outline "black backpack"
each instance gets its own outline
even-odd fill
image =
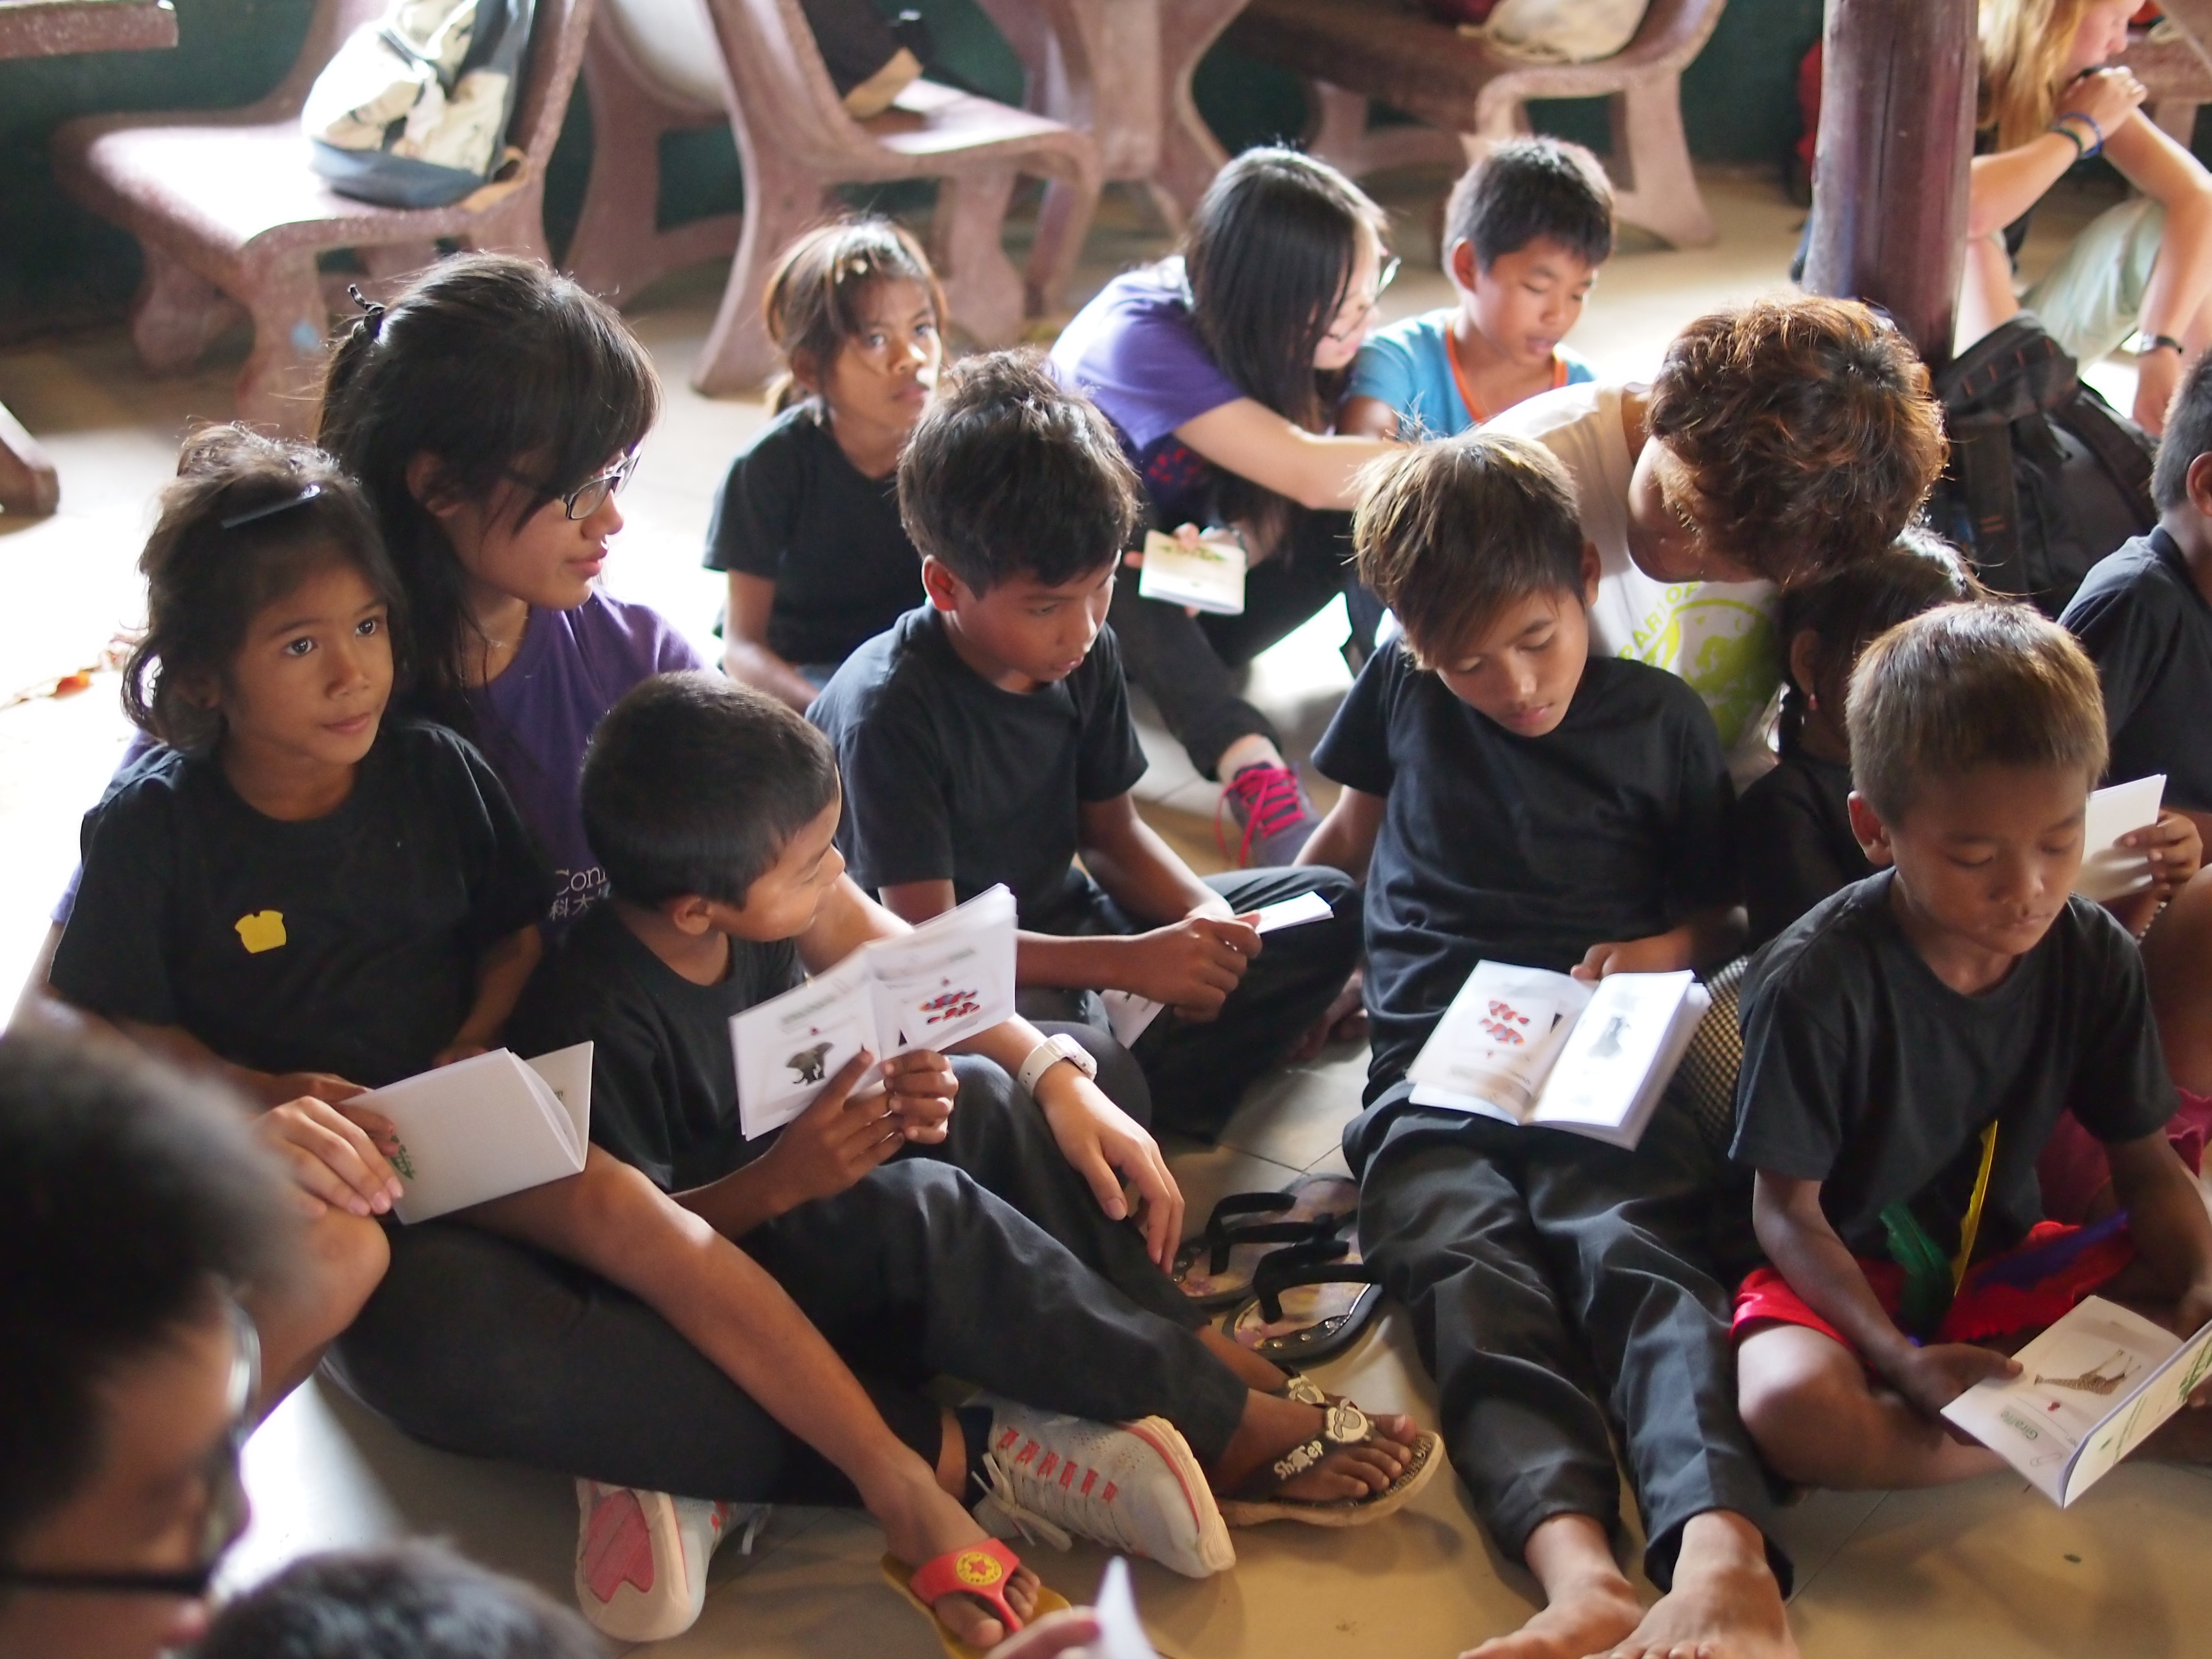
[[[2092,567],[2130,538],[2148,532],[2157,519],[2148,492],[2155,450],[2152,439],[2080,380],[2077,365],[2030,313],[2021,313],[1978,342],[1935,377],[1935,390],[1946,411],[1952,454],[1929,504],[1932,524],[1971,553],[1983,581],[1999,592],[2027,599],[2055,618]]]

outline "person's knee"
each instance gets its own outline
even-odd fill
[[[307,1309],[319,1344],[333,1339],[351,1325],[386,1276],[391,1260],[390,1243],[383,1227],[373,1220],[333,1209],[325,1211],[307,1230],[302,1257],[305,1280],[301,1304]]]
[[[1863,1369],[1853,1353],[1833,1339],[1806,1328],[1780,1325],[1756,1330],[1737,1346],[1738,1408],[1747,1431],[1771,1465],[1788,1480],[1805,1480],[1810,1448],[1832,1436],[1839,1425],[1850,1422],[1869,1395]]]

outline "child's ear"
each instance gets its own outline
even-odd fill
[[[2185,476],[2186,492],[2191,506],[2200,517],[2212,518],[2212,451],[2198,454],[2191,463]]]
[[[712,928],[714,906],[710,901],[698,895],[684,895],[673,899],[664,901],[660,908],[666,919],[679,931],[690,937],[702,939]]]
[[[924,556],[922,565],[922,576],[926,594],[935,609],[947,613],[957,611],[963,586],[950,568],[933,556]]]
[[[1878,867],[1893,865],[1894,858],[1889,830],[1870,804],[1856,790],[1848,796],[1847,806],[1853,834],[1869,860]]]
[[[428,452],[417,452],[410,459],[405,468],[404,480],[409,494],[427,510],[435,514],[451,502],[451,492],[445,488],[445,466],[441,458]]]
[[[1602,571],[1601,556],[1594,544],[1584,539],[1582,556],[1582,575],[1585,608],[1594,606],[1597,601]]]
[[[1457,288],[1471,294],[1475,289],[1480,272],[1476,251],[1471,240],[1463,238],[1452,244],[1447,253],[1445,261],[1446,273]]]
[[[788,360],[789,373],[793,381],[810,395],[819,395],[822,391],[819,365],[813,352],[803,349],[793,351]]]
[[[1817,695],[1821,659],[1820,637],[1812,629],[1800,629],[1788,642],[1788,665],[1790,679],[1809,696]]]

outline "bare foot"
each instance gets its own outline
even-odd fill
[[[958,1501],[932,1483],[918,1481],[872,1507],[884,1529],[889,1553],[914,1570],[947,1553],[986,1541],[988,1535]],[[948,1594],[933,1604],[938,1620],[960,1641],[981,1650],[994,1646],[1011,1634],[994,1609],[980,1599],[963,1594]],[[1024,1624],[1034,1614],[1040,1583],[1037,1576],[1024,1565],[1007,1581],[1005,1597]]]
[[[1730,1512],[1712,1510],[1689,1522],[1671,1590],[1648,1611],[1629,1636],[1605,1652],[1610,1659],[1797,1659],[1798,1650],[1790,1632],[1778,1583],[1766,1562],[1762,1538],[1748,1521]]]
[[[1369,1033],[1363,1002],[1363,976],[1356,969],[1328,1007],[1305,1032],[1286,1058],[1291,1063],[1304,1063],[1317,1057],[1325,1047],[1333,1042],[1364,1041]]]
[[[1625,1577],[1611,1567],[1554,1589],[1546,1607],[1515,1632],[1486,1641],[1461,1656],[1461,1659],[1582,1659],[1622,1640],[1638,1626],[1645,1611]]]
[[[1361,1445],[1332,1449],[1320,1463],[1274,1489],[1282,1497],[1316,1503],[1357,1501],[1388,1489],[1407,1468],[1419,1431],[1410,1419],[1401,1415],[1370,1416],[1375,1437]],[[1324,1408],[1255,1392],[1248,1395],[1246,1413],[1228,1449],[1208,1476],[1214,1491],[1225,1496],[1237,1494],[1256,1478],[1268,1478],[1267,1466],[1322,1433]]]
[[[1214,1326],[1210,1325],[1196,1333],[1200,1342],[1232,1372],[1247,1389],[1263,1394],[1276,1394],[1287,1383],[1287,1374],[1243,1346]]]

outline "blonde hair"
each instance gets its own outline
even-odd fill
[[[2011,149],[2034,138],[2048,127],[2057,107],[2064,64],[2083,17],[2100,0],[1980,0],[1978,26],[1980,63],[1978,127],[1995,129],[1998,149]]]

